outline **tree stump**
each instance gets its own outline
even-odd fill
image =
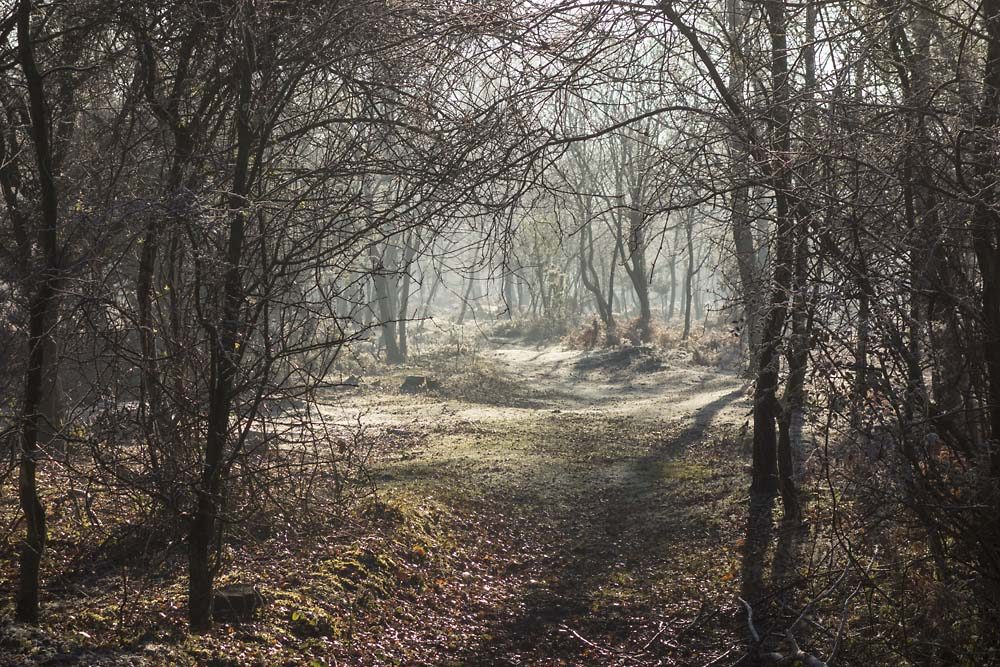
[[[256,587],[242,584],[236,584],[223,587],[215,591],[213,595],[213,618],[219,622],[237,623],[251,621],[256,611],[264,606],[265,600]]]
[[[424,376],[406,376],[399,389],[401,393],[417,393],[426,389],[426,382],[427,378]]]
[[[441,389],[441,382],[433,378],[425,376],[414,376],[406,376],[399,389],[401,393],[406,393],[411,394],[432,391],[436,391]]]

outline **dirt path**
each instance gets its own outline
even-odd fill
[[[665,360],[637,348],[626,348],[622,351],[592,353],[555,347],[541,348],[504,346],[483,353],[471,370],[487,380],[501,380],[496,392],[471,397],[463,393],[461,385],[444,394],[416,397],[402,396],[379,400],[367,395],[338,397],[326,413],[334,422],[347,426],[355,424],[360,413],[364,423],[370,426],[439,424],[444,421],[488,421],[531,418],[547,410],[586,415],[629,416],[657,420],[691,418],[704,407],[713,407],[722,413],[712,417],[720,423],[734,423],[746,409],[737,401],[744,388],[734,374],[678,361]],[[469,371],[464,365],[450,372],[456,374]],[[390,379],[379,384],[393,384]]]
[[[741,383],[734,375],[635,350],[598,353],[506,346],[483,354],[473,367],[446,377],[444,396],[361,395],[342,401],[327,417],[348,424],[364,409],[363,423],[404,435],[406,444],[382,459],[372,473],[384,492],[431,498],[449,508],[468,528],[468,541],[455,549],[462,570],[451,589],[450,608],[429,614],[430,627],[409,636],[404,663],[472,665],[703,664],[738,642],[737,619],[729,610],[735,591],[745,472],[734,435],[748,412]]]

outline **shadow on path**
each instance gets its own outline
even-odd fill
[[[691,445],[706,436],[719,412],[743,395],[735,389],[697,410],[687,428],[654,445],[641,457],[602,464],[588,463],[585,471],[586,487],[572,490],[567,498],[552,498],[537,490],[507,489],[499,502],[524,501],[526,490],[530,495],[531,512],[545,517],[546,530],[528,536],[541,542],[544,556],[528,560],[521,572],[530,579],[516,612],[492,627],[489,640],[474,648],[464,665],[614,664],[624,651],[646,650],[667,653],[678,651],[663,642],[644,647],[655,633],[655,622],[663,617],[665,600],[658,600],[655,591],[631,584],[650,580],[651,575],[676,587],[680,596],[683,585],[672,576],[686,573],[673,562],[690,557],[692,553],[710,552],[717,546],[717,528],[710,522],[712,505],[727,495],[731,476],[686,459]],[[626,593],[617,599],[608,598],[608,590]]]
[[[742,581],[741,596],[752,608],[754,626],[760,637],[760,645],[751,635],[746,615],[743,619],[746,638],[747,653],[738,665],[759,665],[758,653],[776,649],[790,620],[783,624],[782,614],[793,606],[796,588],[802,583],[795,567],[801,546],[808,533],[808,526],[798,521],[786,519],[776,523],[776,496],[751,494],[748,505],[746,529],[742,559]],[[770,576],[765,578],[765,570],[770,562]]]

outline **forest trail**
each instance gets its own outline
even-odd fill
[[[687,664],[739,643],[739,621],[732,607],[736,589],[746,473],[736,435],[749,410],[737,375],[696,365],[683,358],[665,359],[642,348],[589,353],[552,347],[501,346],[479,354],[470,369],[456,365],[443,393],[382,399],[383,393],[361,393],[345,400],[328,415],[349,424],[351,414],[364,409],[363,423],[398,437],[373,465],[372,474],[381,493],[434,499],[464,521],[474,543],[459,549],[462,570],[450,604],[426,616],[427,629],[406,628],[409,659],[421,663],[419,644],[445,646],[448,657],[425,657],[428,664],[536,665]]]

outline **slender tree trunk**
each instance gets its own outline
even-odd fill
[[[43,377],[46,364],[45,353],[45,325],[49,318],[50,310],[55,301],[55,284],[53,280],[43,278],[32,299],[29,308],[29,360],[25,383],[21,433],[22,455],[20,464],[19,485],[20,504],[26,520],[26,533],[21,545],[19,583],[16,598],[16,618],[23,622],[36,623],[39,618],[39,587],[40,565],[46,541],[46,520],[45,511],[39,497],[36,478],[37,462],[42,453],[38,445],[40,424],[43,418],[39,409],[43,394]]]
[[[800,451],[804,417],[805,387],[810,337],[806,279],[808,246],[805,228],[807,224],[804,220],[799,225],[795,254],[795,290],[792,299],[792,333],[789,341],[788,368],[784,396],[784,409],[780,417],[778,447],[779,486],[786,518],[796,520],[801,517],[795,480],[795,468],[794,455]]]
[[[372,277],[378,313],[382,342],[386,349],[386,361],[391,364],[402,363],[401,355],[398,345],[396,318],[398,314],[395,308],[393,308],[392,289],[389,283],[389,278],[383,273],[385,269],[381,267],[376,267]]]
[[[773,98],[771,116],[773,155],[769,168],[771,185],[775,200],[775,232],[774,285],[766,318],[758,366],[754,397],[753,420],[754,424],[752,492],[771,495],[778,491],[777,448],[776,422],[780,413],[780,406],[776,398],[780,361],[779,352],[792,285],[793,224],[788,200],[790,181],[786,160],[790,150],[788,71],[785,8],[783,0],[766,0],[765,5],[771,44],[771,65]]]
[[[689,209],[685,226],[687,245],[687,253],[688,261],[685,274],[684,293],[684,327],[682,336],[682,340],[687,340],[690,334],[692,317],[692,283],[695,263],[693,237],[693,211]]]
[[[408,274],[404,274],[401,283],[400,299],[399,320],[397,327],[398,339],[398,351],[401,362],[406,362],[408,358],[408,346],[407,327],[408,315],[410,278]]]
[[[380,257],[374,247],[371,251],[372,277],[379,322],[381,329],[381,339],[386,351],[386,361],[390,364],[401,363],[405,360],[402,356],[398,343],[397,320],[399,313],[396,300],[396,277],[389,274],[396,268],[396,249],[390,244],[383,249],[383,253]]]
[[[645,236],[643,227],[644,223],[640,214],[632,214],[629,237],[629,257],[632,266],[628,272],[633,284],[634,294],[639,311],[637,327],[640,341],[647,342],[651,335],[651,328],[652,316],[649,298],[649,286],[645,255]]]
[[[615,314],[615,296],[614,289],[616,262],[617,253],[615,248],[613,248],[614,257],[608,258],[604,257],[603,253],[597,256],[595,268],[599,269],[600,275],[607,275],[608,279],[604,288],[605,302],[610,316],[616,320],[617,327],[617,318]]]
[[[471,301],[473,297],[473,291],[475,286],[476,274],[474,271],[468,278],[467,286],[462,299],[462,303],[457,322],[460,325],[464,323],[465,316],[467,312],[471,307]]]
[[[730,134],[731,168],[733,181],[735,185],[730,202],[730,216],[740,287],[743,316],[743,336],[751,362],[750,373],[755,372],[753,366],[760,352],[763,297],[749,208],[750,195],[749,176],[749,150],[740,132],[735,126]],[[731,46],[734,51],[728,84],[728,88],[736,101],[741,105],[744,100],[743,88],[746,76],[741,33],[748,16],[741,0],[727,0],[727,19]]]
[[[54,176],[53,157],[50,133],[50,115],[45,93],[43,77],[36,64],[30,24],[31,4],[28,0],[20,0],[16,12],[17,58],[24,75],[28,95],[32,137],[38,174],[41,216],[41,225],[37,240],[42,262],[34,279],[33,292],[29,298],[28,345],[28,360],[21,413],[21,453],[18,488],[20,505],[25,518],[25,536],[20,545],[19,578],[15,604],[15,619],[35,624],[39,619],[40,569],[47,536],[45,511],[39,496],[36,477],[38,461],[42,453],[39,447],[39,436],[46,369],[52,362],[46,357],[53,347],[46,344],[49,326],[54,324],[60,278],[58,194]]]
[[[669,320],[673,318],[676,306],[677,288],[676,264],[677,260],[676,254],[672,254],[669,265],[670,275],[670,287],[667,319]]]
[[[800,519],[801,513],[795,479],[795,455],[801,456],[805,401],[805,386],[811,334],[811,315],[808,297],[809,225],[812,212],[807,191],[797,198],[797,204],[792,216],[795,220],[793,294],[789,297],[792,306],[791,319],[792,330],[787,352],[788,370],[784,395],[784,407],[779,426],[778,455],[779,485],[786,519],[796,521]],[[802,55],[805,65],[805,91],[806,95],[805,132],[807,139],[818,133],[818,119],[813,97],[816,86],[815,34],[816,8],[813,1],[809,0],[806,9],[806,40]],[[801,179],[805,183],[813,182],[813,167],[804,166]]]
[[[244,241],[248,206],[250,159],[254,140],[250,124],[252,89],[252,67],[250,49],[244,44],[243,52],[237,60],[238,96],[236,119],[237,150],[234,167],[232,192],[228,196],[229,226],[221,300],[222,306],[219,321],[208,331],[211,343],[210,382],[206,443],[202,471],[196,493],[196,506],[189,535],[189,627],[196,632],[207,631],[212,625],[214,571],[210,559],[212,543],[216,535],[222,498],[224,456],[229,432],[235,381],[239,365],[239,348],[240,320],[243,301],[242,266]]]
[[[409,317],[409,306],[411,275],[411,270],[418,250],[414,242],[414,235],[412,231],[406,234],[402,267],[402,276],[400,282],[398,318],[398,343],[397,347],[401,364],[405,363],[408,358],[407,323]]]
[[[507,266],[504,266],[502,280],[503,281],[502,288],[504,311],[506,314],[506,319],[511,320],[513,319],[515,304],[514,276]]]
[[[583,213],[587,221],[580,230],[579,268],[582,284],[593,297],[593,303],[605,328],[605,345],[616,345],[618,339],[615,319],[609,303],[604,299],[604,292],[601,287],[598,275],[594,266],[594,244],[592,223],[590,219],[591,213],[588,207],[584,207]]]

